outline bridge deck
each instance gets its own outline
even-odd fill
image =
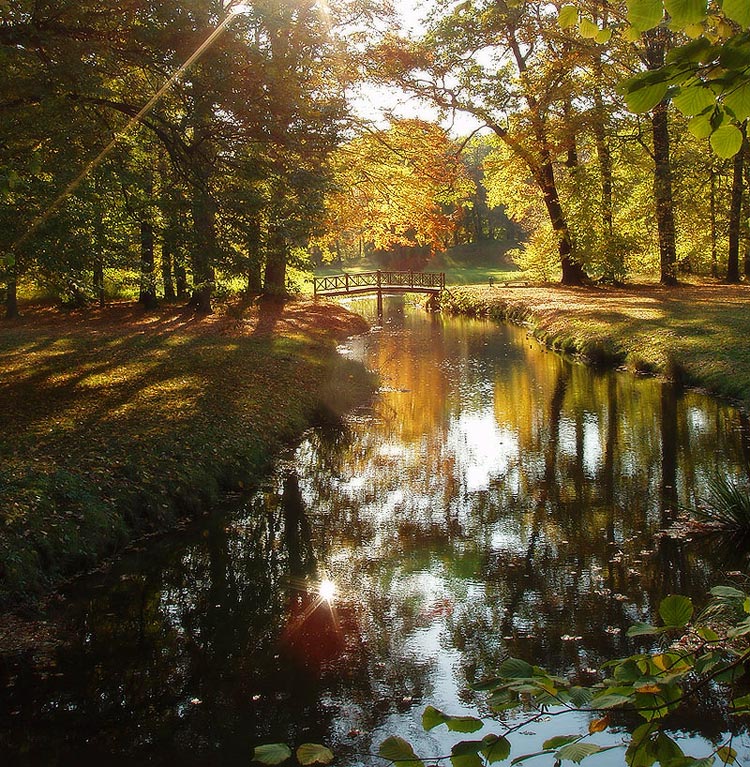
[[[445,289],[445,274],[432,272],[394,271],[379,270],[374,272],[345,274],[313,278],[314,296],[326,296],[355,295],[375,292],[379,294],[390,292],[417,292],[437,294]]]

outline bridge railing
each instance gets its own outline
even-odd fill
[[[368,289],[380,291],[390,288],[425,290],[436,290],[445,288],[445,273],[379,270],[372,272],[345,274],[313,278],[314,295],[323,294],[344,294],[350,292],[361,292]]]

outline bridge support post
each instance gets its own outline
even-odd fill
[[[381,271],[377,269],[377,314],[379,319],[381,319],[383,315],[383,303],[382,284]]]

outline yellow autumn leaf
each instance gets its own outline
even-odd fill
[[[589,724],[589,734],[592,734],[604,731],[608,726],[610,721],[608,716],[604,716],[604,717],[594,720]]]
[[[649,684],[636,689],[636,692],[640,693],[657,694],[661,692],[661,686],[654,684]]]

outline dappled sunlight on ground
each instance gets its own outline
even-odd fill
[[[12,331],[59,330],[61,334],[67,335],[78,330],[95,336],[99,334],[109,335],[119,327],[130,333],[157,334],[184,333],[198,333],[228,335],[287,335],[291,334],[344,336],[368,329],[367,325],[336,303],[299,298],[291,301],[272,300],[250,301],[235,300],[217,305],[213,314],[207,315],[196,314],[192,307],[181,304],[163,304],[148,312],[136,302],[113,302],[104,307],[91,307],[80,310],[64,311],[54,305],[30,305],[22,308],[22,317],[0,326],[0,330]]]

